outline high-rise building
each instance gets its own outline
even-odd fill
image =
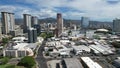
[[[113,32],[118,33],[120,33],[120,19],[117,19],[113,20]]]
[[[33,32],[33,43],[37,42],[37,31],[34,27]]]
[[[58,34],[57,38],[58,37],[62,34],[63,30],[63,21],[62,14],[58,13],[57,16],[57,26],[58,33],[57,36]]]
[[[33,26],[38,24],[38,18],[36,16],[32,16],[31,21],[31,22],[32,28]]]
[[[2,40],[2,24],[0,19],[0,40]]]
[[[29,28],[31,28],[31,15],[27,14],[23,14],[24,20],[24,32],[26,33]]]
[[[41,31],[41,26],[37,24],[35,25],[34,26],[34,27],[37,31],[37,35],[40,35]]]
[[[3,34],[9,34],[11,32],[9,31],[14,31],[15,27],[15,24],[14,13],[5,12],[1,12],[2,18],[2,27],[3,25],[2,30]]]
[[[37,30],[34,28],[29,28],[28,31],[28,42],[31,43],[35,43],[37,40]]]
[[[82,17],[81,20],[81,25],[82,29],[87,29],[89,26],[89,18],[87,17]]]
[[[2,24],[0,19],[0,35],[2,35]]]

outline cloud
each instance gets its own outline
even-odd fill
[[[8,11],[15,12],[16,16],[18,17],[22,17],[22,14],[26,13],[29,14],[37,16],[40,18],[52,17],[56,17],[56,13],[59,12],[61,12],[62,13],[64,18],[79,19],[80,19],[81,16],[85,16],[89,17],[94,20],[107,20],[111,21],[115,18],[116,18],[120,17],[120,0],[24,0],[24,4],[31,4],[31,6],[29,5],[30,6],[25,5],[27,6],[18,5],[14,6],[14,4],[12,5],[13,4],[7,5],[0,5],[0,11]],[[17,3],[19,2],[18,0]],[[32,7],[34,6],[35,8]]]
[[[14,6],[10,6],[6,5],[4,6],[0,6],[0,11],[2,12],[6,11],[6,12],[10,11],[8,12],[13,12],[16,8]]]
[[[15,17],[18,18],[23,18],[23,14],[31,14],[33,16],[37,16],[39,18],[44,18],[51,17],[55,17],[56,16],[56,12],[50,9],[46,8],[42,8],[38,10],[34,10],[33,8],[18,6],[6,5],[4,6],[0,5],[0,12],[10,12],[15,13]]]

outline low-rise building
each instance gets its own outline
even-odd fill
[[[96,62],[91,59],[92,58],[86,57],[81,57],[80,60],[81,58],[81,62],[84,67],[85,68],[104,68],[101,66]]]
[[[115,59],[117,60],[114,60],[112,64],[117,68],[120,68],[120,59]]]
[[[62,62],[62,67],[65,68],[83,68],[83,67],[81,63],[78,59],[74,58],[65,58],[67,59],[63,59]]]
[[[90,53],[90,48],[86,47],[88,46],[82,45],[78,45],[80,46],[72,46],[73,49],[76,55],[82,54],[84,52]]]
[[[3,56],[16,57],[20,57],[29,56],[33,56],[34,54],[32,49],[26,46],[30,44],[24,43],[17,43],[17,45],[13,45],[13,44],[9,46],[11,47],[9,47],[4,50],[3,51]]]

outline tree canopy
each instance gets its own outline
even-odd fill
[[[23,66],[28,68],[32,68],[35,64],[35,61],[33,57],[29,56],[25,56],[25,57],[21,59],[21,60],[18,64],[18,65]]]
[[[44,39],[53,37],[54,36],[53,33],[49,32],[50,33],[45,32],[43,33],[41,33],[40,36],[44,38]]]

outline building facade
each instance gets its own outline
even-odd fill
[[[4,50],[3,52],[3,56],[14,57],[22,57],[27,56],[27,51],[25,50],[17,50],[14,49],[10,50]]]
[[[41,26],[37,24],[35,24],[34,27],[37,31],[37,35],[40,35],[41,31]]]
[[[62,14],[58,13],[57,16],[57,27],[58,33],[57,34],[58,36],[56,37],[58,37],[62,34],[63,30],[63,21]]]
[[[81,28],[83,29],[87,29],[89,26],[89,18],[87,17],[81,17]]]
[[[37,30],[34,28],[29,28],[28,31],[28,42],[31,43],[35,43],[37,40]]]
[[[2,18],[2,30],[3,34],[9,34],[11,32],[9,31],[14,31],[15,29],[15,24],[14,13],[5,12],[1,12]]]
[[[33,28],[35,24],[36,26],[38,23],[38,18],[36,16],[32,16],[31,20],[31,24]]]
[[[120,33],[120,19],[117,19],[113,20],[113,32],[118,33]]]
[[[23,14],[24,22],[24,32],[25,34],[30,27],[31,29],[31,15],[27,14]]]

